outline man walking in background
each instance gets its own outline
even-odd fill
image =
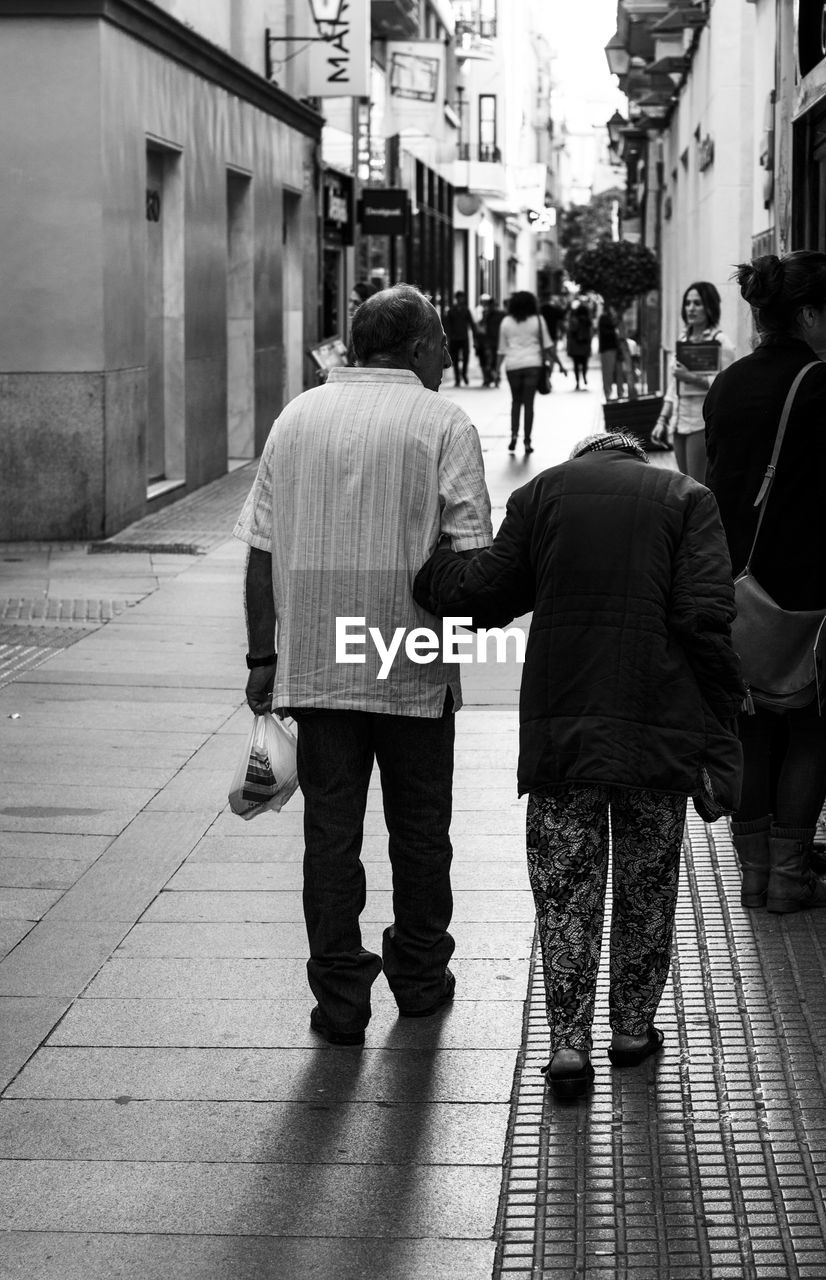
[[[454,369],[455,386],[468,385],[467,368],[469,352],[469,332],[475,341],[477,337],[477,326],[467,305],[466,293],[457,290],[453,305],[447,311],[445,318],[445,330],[450,358]]]

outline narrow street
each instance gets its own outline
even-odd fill
[[[457,999],[444,1013],[423,1023],[400,1020],[380,978],[365,1049],[331,1047],[310,1033],[301,898],[301,797],[247,825],[228,811],[226,792],[250,722],[244,700],[243,549],[229,534],[253,469],[247,466],[91,550],[86,544],[4,544],[0,656],[0,762],[8,785],[0,808],[2,1080],[0,1126],[3,1277],[9,1280],[220,1280],[454,1280],[790,1278],[826,1275],[826,1076],[822,1056],[826,913],[743,912],[727,824],[688,819],[674,964],[660,1014],[667,1050],[638,1072],[612,1073],[604,1053],[609,1029],[602,985],[595,1029],[596,1086],[591,1101],[565,1107],[546,1096],[539,1068],[547,1058],[547,1033],[524,854],[524,801],[515,797],[518,667],[475,667],[465,679],[467,705],[458,718],[453,832]],[[446,388],[479,425],[497,527],[509,492],[602,424],[598,372],[593,361],[589,389],[579,393],[557,372],[553,395],[538,402],[533,456],[508,455],[509,397],[505,388]],[[390,886],[379,791],[373,787],[367,818],[365,939],[374,946],[389,914]]]

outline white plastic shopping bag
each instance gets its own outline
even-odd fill
[[[247,820],[269,810],[279,811],[297,789],[296,738],[294,729],[270,713],[255,716],[251,732],[233,779],[228,799],[232,812]]]

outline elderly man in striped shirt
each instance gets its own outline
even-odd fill
[[[284,409],[269,434],[257,476],[234,533],[250,546],[246,577],[248,704],[257,715],[273,707],[290,711],[298,725],[298,775],[305,802],[304,910],[309,942],[308,979],[316,1002],[310,1026],[332,1044],[361,1044],[371,1014],[370,987],[383,968],[402,1016],[429,1016],[453,999],[450,872],[454,713],[462,705],[458,669],[423,640],[422,627],[441,626],[414,603],[411,590],[415,573],[444,535],[454,550],[471,553],[490,544],[492,530],[479,436],[463,409],[435,394],[450,360],[438,312],[415,288],[400,283],[365,300],[353,316],[351,339],[357,367],[332,369],[326,384],[300,395]],[[384,930],[381,957],[362,946],[359,918],[365,902],[365,874],[360,858],[367,793],[374,762],[378,761],[393,880],[393,922]]]

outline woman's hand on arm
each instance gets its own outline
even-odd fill
[[[514,618],[532,610],[534,601],[534,583],[523,519],[510,500],[505,518],[492,546],[465,560],[462,554],[439,546],[416,576],[413,589],[414,600],[435,616],[470,615],[477,627],[504,626]]]
[[[471,629],[502,627],[534,606],[532,598],[521,608],[517,602],[513,569],[501,574],[493,547],[479,552],[468,561],[462,553],[438,549],[417,573],[413,586],[413,596],[417,603],[429,613],[437,617],[458,616],[471,618]]]

